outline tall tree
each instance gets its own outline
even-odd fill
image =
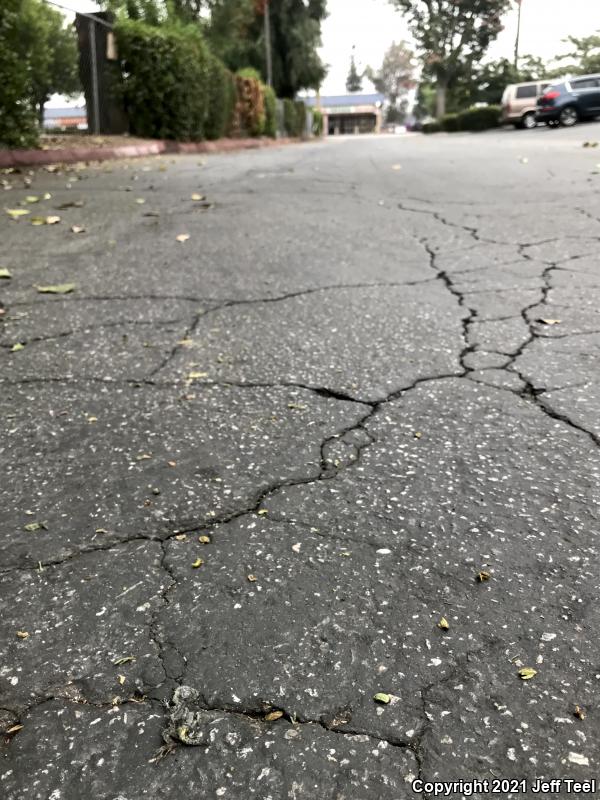
[[[425,63],[435,77],[436,85],[436,114],[439,118],[445,113],[447,89],[452,79],[465,65],[469,68],[480,60],[490,44],[502,30],[501,16],[509,8],[511,0],[389,0],[397,7],[405,12],[409,19],[412,32],[425,57]]]
[[[595,34],[585,37],[580,38],[572,36],[567,37],[564,41],[574,47],[570,53],[556,57],[556,61],[564,61],[568,59],[571,61],[559,71],[580,74],[600,72],[600,32],[596,32]]]
[[[388,101],[388,121],[399,121],[403,106],[405,106],[408,92],[415,84],[415,55],[411,48],[404,41],[397,43],[393,42],[386,52],[380,69],[376,72],[368,66],[366,73],[378,92],[384,95]]]
[[[292,98],[302,89],[318,88],[327,72],[317,52],[321,42],[321,23],[326,15],[326,0],[269,0],[273,78],[273,86],[278,96]],[[263,17],[253,0],[212,0],[211,15],[207,30],[209,41],[217,55],[233,70],[246,66],[255,67],[266,81],[266,67]]]
[[[358,92],[362,90],[362,75],[360,75],[357,69],[353,51],[351,58],[349,72],[346,81],[346,88],[349,93]]]
[[[39,0],[24,0],[22,5],[21,26],[21,51],[27,63],[32,85],[32,102],[41,124],[43,120],[44,105],[53,93],[72,94],[82,91],[78,73],[78,57],[75,33],[72,26],[66,24],[64,16]]]

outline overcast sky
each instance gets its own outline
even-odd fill
[[[389,0],[328,0],[329,15],[322,27],[323,43],[321,54],[323,59],[329,66],[329,72],[322,89],[323,94],[345,93],[345,86],[352,46],[356,44],[356,55],[360,66],[372,65],[375,69],[380,65],[385,51],[391,42],[410,38],[407,26],[402,14],[394,9]],[[529,53],[548,59],[566,49],[561,39],[570,34],[578,36],[588,35],[600,29],[600,0],[522,0],[521,53]],[[516,10],[506,16],[504,31],[489,50],[489,58],[512,57],[516,28]],[[74,10],[93,11],[99,7],[93,0],[56,0]],[[365,83],[364,89],[370,90],[371,86]]]

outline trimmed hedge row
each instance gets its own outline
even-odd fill
[[[197,25],[166,25],[155,27],[138,20],[122,19],[116,24],[116,31],[122,75],[120,91],[128,114],[131,134],[145,137],[186,141],[221,138],[228,135],[277,137],[277,100],[273,90],[263,85],[258,72],[250,68],[241,70],[235,76],[209,50]],[[304,136],[306,124],[306,108],[304,103],[284,100],[285,128],[288,136]]]
[[[301,137],[305,135],[307,113],[305,104],[301,101],[293,101],[287,98],[283,100],[284,116],[284,125],[286,133],[292,137]]]
[[[490,104],[489,106],[475,107],[470,108],[458,113],[445,114],[441,119],[423,124],[423,133],[434,133],[442,131],[448,132],[469,131],[480,131],[498,127],[500,123],[501,107]]]

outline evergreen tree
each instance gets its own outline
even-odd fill
[[[351,57],[349,73],[346,82],[346,88],[349,93],[361,92],[362,88],[362,76],[358,72],[355,61],[354,53],[352,53]]]

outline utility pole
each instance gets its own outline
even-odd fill
[[[520,39],[521,17],[521,10],[522,0],[517,0],[518,12],[517,30],[515,43],[514,60],[514,65],[516,71],[518,69],[519,49]]]
[[[264,8],[264,34],[265,40],[266,62],[267,84],[270,88],[273,84],[272,65],[271,38],[270,21],[270,0],[266,0]]]

